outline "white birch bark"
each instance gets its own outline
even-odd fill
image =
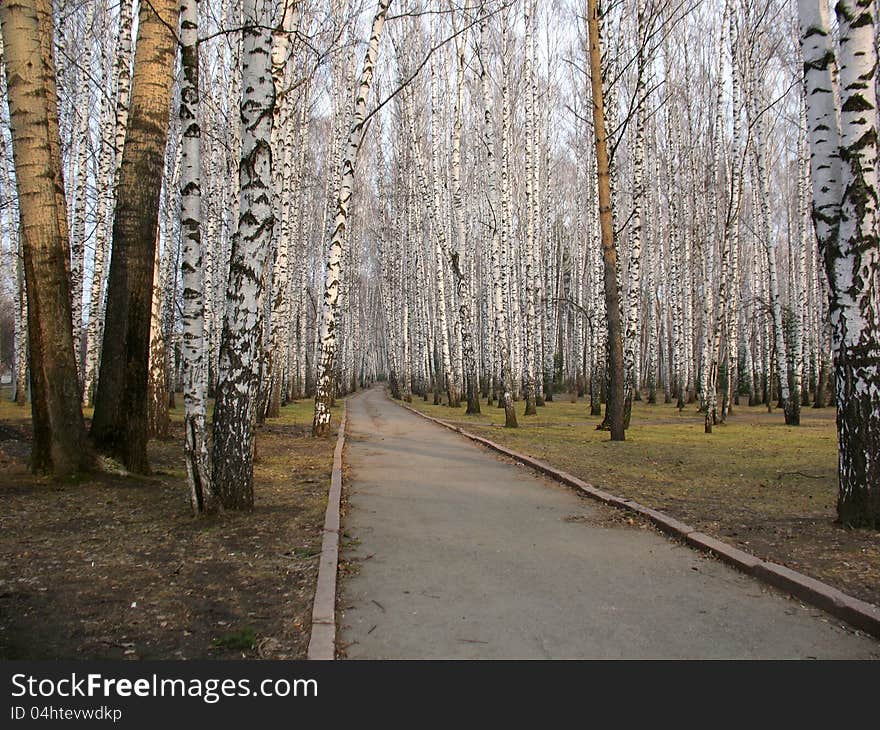
[[[20,234],[16,237],[17,245],[17,250],[15,274],[17,283],[16,302],[16,312],[14,338],[15,354],[15,385],[14,398],[17,405],[24,406],[27,400],[29,388],[28,375],[28,341],[27,296],[23,260],[22,239]]]
[[[624,425],[628,428],[630,424],[633,397],[638,387],[636,372],[639,331],[642,243],[644,226],[643,213],[646,196],[644,181],[645,138],[647,121],[645,89],[649,59],[646,55],[645,47],[648,42],[646,35],[645,0],[637,0],[637,23],[636,42],[638,46],[636,61],[637,84],[633,92],[636,96],[636,125],[633,156],[632,184],[633,205],[629,263],[629,295],[627,299],[626,328],[624,339]]]
[[[163,256],[170,256],[168,249],[171,245],[171,236],[166,232],[165,252],[162,251],[160,233],[157,231],[154,259],[149,341],[148,390],[148,429],[151,438],[165,438],[168,434],[168,395],[166,387],[167,375],[167,352],[163,326],[163,314],[166,283]],[[173,176],[168,178],[170,184],[177,183]]]
[[[532,22],[534,7],[532,0],[526,0],[524,5],[525,47],[524,51],[525,101],[525,205],[526,224],[525,247],[525,293],[526,309],[524,345],[525,349],[525,415],[536,415],[535,355],[536,343],[535,290],[535,200],[536,196],[534,167],[536,162],[535,155],[534,74],[533,70],[534,36]]]
[[[717,45],[715,114],[712,144],[712,158],[708,194],[708,233],[706,240],[703,310],[704,328],[701,380],[705,432],[710,434],[717,421],[717,383],[722,327],[726,314],[727,282],[730,249],[727,223],[721,231],[717,186],[720,164],[721,149],[723,142],[723,97],[722,60],[724,53],[724,30],[730,5],[725,2],[725,12]],[[722,260],[717,312],[714,305],[715,263],[716,240],[721,237]],[[732,211],[734,202],[731,198],[728,202],[728,210]]]
[[[447,307],[444,257],[448,245],[444,218],[441,214],[442,204],[439,162],[440,126],[436,62],[432,60],[431,71],[431,187],[429,211],[434,235],[434,249],[438,318],[438,325],[440,329],[440,340],[442,372],[442,386],[446,392],[448,407],[458,407],[458,396],[455,383],[450,346]],[[417,145],[417,139],[413,135],[413,143]],[[410,113],[410,124],[414,116]]]
[[[207,388],[207,350],[205,341],[204,268],[201,235],[201,128],[199,122],[200,105],[198,39],[200,0],[182,0],[180,5],[181,79],[180,95],[181,153],[179,177],[183,302],[182,318],[183,332],[181,345],[184,405],[184,449],[191,506],[195,514],[212,512],[216,506],[211,488],[206,432]]]
[[[878,245],[877,106],[875,79],[878,58],[873,36],[877,9],[874,0],[840,0],[837,5],[839,44],[840,121],[838,126],[835,102],[834,56],[830,43],[830,28],[825,3],[799,2],[808,120],[812,155],[813,217],[828,279],[832,338],[836,381],[839,464],[838,518],[845,526],[880,526],[880,396],[880,254]]]
[[[463,380],[467,402],[467,414],[480,414],[477,364],[474,352],[474,332],[471,295],[465,273],[467,243],[461,171],[461,151],[464,105],[465,44],[456,36],[455,54],[456,58],[456,89],[451,162],[453,210],[456,234],[456,250],[451,256],[451,260],[458,298],[459,324],[461,332],[461,342],[464,376]],[[453,24],[454,30],[458,32],[457,25]]]
[[[220,349],[220,371],[214,415],[212,477],[214,491],[225,508],[250,510],[253,506],[254,423],[256,414],[261,342],[264,273],[270,251],[275,220],[272,197],[272,171],[271,136],[274,90],[271,75],[271,0],[244,0],[243,11],[245,22],[242,59],[241,140],[241,160],[239,168],[239,225],[232,247],[224,321]]]
[[[13,288],[13,363],[12,367],[13,385],[12,397],[17,405],[25,406],[28,395],[28,345],[27,316],[27,297],[23,265],[22,239],[19,224],[17,205],[13,205],[14,190],[10,178],[5,140],[0,137],[0,188],[7,200],[2,212],[5,225],[2,229],[9,243],[9,257],[8,272]],[[2,61],[2,37],[0,37],[0,61]]]
[[[313,423],[313,434],[317,436],[325,435],[329,429],[333,381],[334,353],[337,335],[336,316],[339,293],[343,239],[345,235],[354,183],[354,177],[357,155],[364,138],[367,100],[373,80],[382,32],[391,0],[379,0],[373,21],[354,107],[353,117],[340,167],[340,185],[337,199],[333,233],[330,242],[325,275],[321,314],[320,343],[320,359],[316,381],[315,409]]]
[[[91,105],[89,84],[85,83],[83,87],[79,110],[80,122],[77,138],[77,173],[74,194],[74,209],[72,225],[70,250],[71,308],[74,343],[74,352],[78,374],[81,384],[83,379],[83,355],[81,342],[83,307],[84,272],[86,240],[86,214],[89,149],[89,110]],[[91,62],[90,43],[88,44],[84,61],[89,68]]]
[[[765,149],[766,141],[764,126],[764,79],[757,76],[762,72],[756,68],[751,69],[755,75],[750,99],[752,123],[754,130],[753,152],[757,177],[759,235],[766,252],[769,292],[769,303],[772,316],[773,336],[776,353],[777,374],[786,424],[791,425],[799,425],[799,398],[792,398],[789,385],[789,359],[785,340],[778,280],[777,249],[777,238],[771,231],[770,218],[767,154]],[[768,368],[768,378],[772,376]]]
[[[809,228],[808,211],[809,186],[805,110],[803,105],[798,134],[797,163],[798,168],[796,241],[797,249],[795,260],[789,262],[790,268],[795,268],[795,276],[790,277],[796,281],[794,315],[794,362],[792,392],[792,397],[798,399],[803,406],[802,396],[804,375],[804,366],[808,346],[806,335],[808,312],[807,308],[809,291],[806,271],[807,251],[811,249],[811,232]]]
[[[90,289],[89,320],[86,335],[85,359],[83,369],[83,405],[90,405],[94,394],[100,363],[100,352],[103,334],[107,264],[112,232],[112,220],[109,214],[114,208],[120,168],[128,121],[131,85],[132,35],[132,3],[128,0],[120,2],[120,17],[114,69],[115,109],[102,95],[102,147],[98,172],[99,186],[105,186],[105,190],[99,192],[96,220],[96,233],[92,283]]]
[[[505,205],[499,201],[498,186],[498,164],[496,160],[492,105],[488,79],[486,48],[488,21],[483,11],[480,29],[480,83],[483,100],[483,122],[482,129],[486,160],[487,186],[488,203],[490,208],[488,221],[491,247],[492,291],[500,370],[501,404],[505,411],[505,427],[518,427],[512,393],[509,332],[505,312],[505,280],[502,265],[502,254],[501,233],[504,229]]]

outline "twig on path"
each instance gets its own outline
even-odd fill
[[[380,603],[374,599],[372,599],[372,603],[373,603],[380,608],[383,612],[383,613],[387,611],[386,610],[384,606]]]
[[[794,471],[790,472],[782,472],[777,474],[777,479],[781,479],[785,476],[790,475],[799,475],[806,478],[815,479],[822,479],[827,478],[823,475],[812,475],[808,474],[798,471]]]

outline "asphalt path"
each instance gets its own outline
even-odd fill
[[[375,387],[348,400],[349,425],[344,460],[348,506],[343,525],[342,556],[350,567],[341,578],[340,648],[347,658],[381,659],[702,658],[880,658],[879,642],[841,627],[840,622],[818,609],[804,605],[715,560],[648,529],[627,525],[614,511],[399,407]]]

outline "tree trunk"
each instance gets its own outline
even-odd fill
[[[364,138],[367,99],[372,85],[382,32],[391,0],[379,0],[372,24],[369,42],[364,60],[358,92],[355,100],[353,119],[342,158],[339,192],[337,199],[333,233],[330,243],[325,275],[321,315],[320,338],[320,361],[318,366],[313,423],[313,436],[323,436],[329,431],[334,361],[337,339],[337,327],[336,318],[339,294],[343,238],[348,224],[349,208],[352,196],[357,155]]]
[[[86,443],[74,350],[69,279],[69,248],[57,121],[52,14],[48,0],[11,0],[0,5],[0,21],[5,42],[4,55],[18,197],[28,308],[28,329],[32,398],[33,440],[31,467],[36,472],[52,473],[59,478],[67,478],[90,466],[90,453]]]
[[[812,152],[813,218],[828,278],[836,386],[839,451],[838,519],[844,526],[880,528],[880,402],[880,292],[877,287],[880,258],[878,254],[877,101],[874,79],[878,53],[873,41],[877,10],[873,0],[842,0],[836,5],[839,33],[840,126],[834,101],[835,67],[825,3],[799,2],[809,130]]]
[[[25,406],[28,395],[29,369],[28,362],[28,322],[27,295],[23,262],[23,236],[19,233],[17,240],[18,254],[16,262],[17,296],[16,301],[15,336],[15,383],[14,398],[17,405]]]
[[[479,387],[477,365],[474,350],[474,331],[471,307],[472,302],[468,285],[463,269],[465,265],[466,239],[461,173],[461,146],[463,119],[465,56],[464,44],[456,36],[456,95],[452,151],[452,185],[453,211],[456,229],[457,251],[451,254],[453,272],[458,297],[465,393],[467,403],[466,414],[475,415],[480,413]]]
[[[217,506],[211,487],[206,432],[207,376],[205,325],[205,282],[201,230],[200,127],[198,113],[200,103],[198,46],[199,0],[182,0],[180,6],[181,32],[181,99],[179,115],[181,124],[180,197],[180,212],[182,259],[182,320],[183,330],[181,347],[184,403],[184,449],[191,506],[195,514],[214,512]]]
[[[148,400],[147,387],[154,262],[161,187],[172,85],[178,9],[176,0],[155,0],[140,6],[138,40],[135,55],[129,122],[122,157],[113,229],[113,246],[110,265],[104,335],[91,436],[98,450],[120,459],[129,471],[148,474]]]
[[[272,172],[271,133],[275,96],[271,73],[271,6],[269,0],[245,0],[242,67],[242,95],[240,107],[242,129],[239,174],[240,203],[237,235],[233,239],[220,353],[220,378],[218,382],[213,424],[213,489],[225,509],[250,510],[253,506],[254,429],[259,385],[264,275],[270,251],[275,221],[272,197]]]
[[[484,17],[481,22],[480,49],[478,56],[480,60],[480,82],[483,99],[483,139],[486,152],[486,158],[491,246],[492,289],[494,298],[495,328],[499,353],[501,389],[499,401],[505,412],[505,427],[514,428],[518,427],[512,395],[510,356],[510,342],[506,322],[504,301],[505,299],[504,282],[501,259],[500,227],[502,223],[498,191],[498,165],[496,160],[492,108],[488,80],[487,61],[482,56],[486,49],[487,21],[483,12]]]
[[[613,222],[610,177],[610,165],[605,124],[603,77],[600,48],[598,0],[587,0],[589,35],[589,54],[597,169],[599,208],[604,270],[604,287],[606,308],[610,381],[607,404],[607,420],[612,440],[625,441],[624,418],[624,374],[622,336],[622,322],[618,281],[618,259]]]
[[[636,97],[636,127],[633,158],[633,206],[629,264],[630,288],[627,305],[626,331],[624,338],[624,427],[628,428],[630,424],[633,398],[638,395],[637,360],[637,347],[640,334],[639,328],[642,242],[644,228],[643,213],[646,197],[644,178],[645,141],[647,120],[645,91],[647,68],[649,62],[643,45],[648,43],[646,36],[645,0],[637,0],[637,83],[634,93]]]

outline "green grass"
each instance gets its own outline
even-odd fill
[[[256,635],[255,630],[251,627],[245,627],[240,630],[225,634],[213,640],[211,645],[215,648],[237,651],[246,651],[254,648],[256,641]]]

